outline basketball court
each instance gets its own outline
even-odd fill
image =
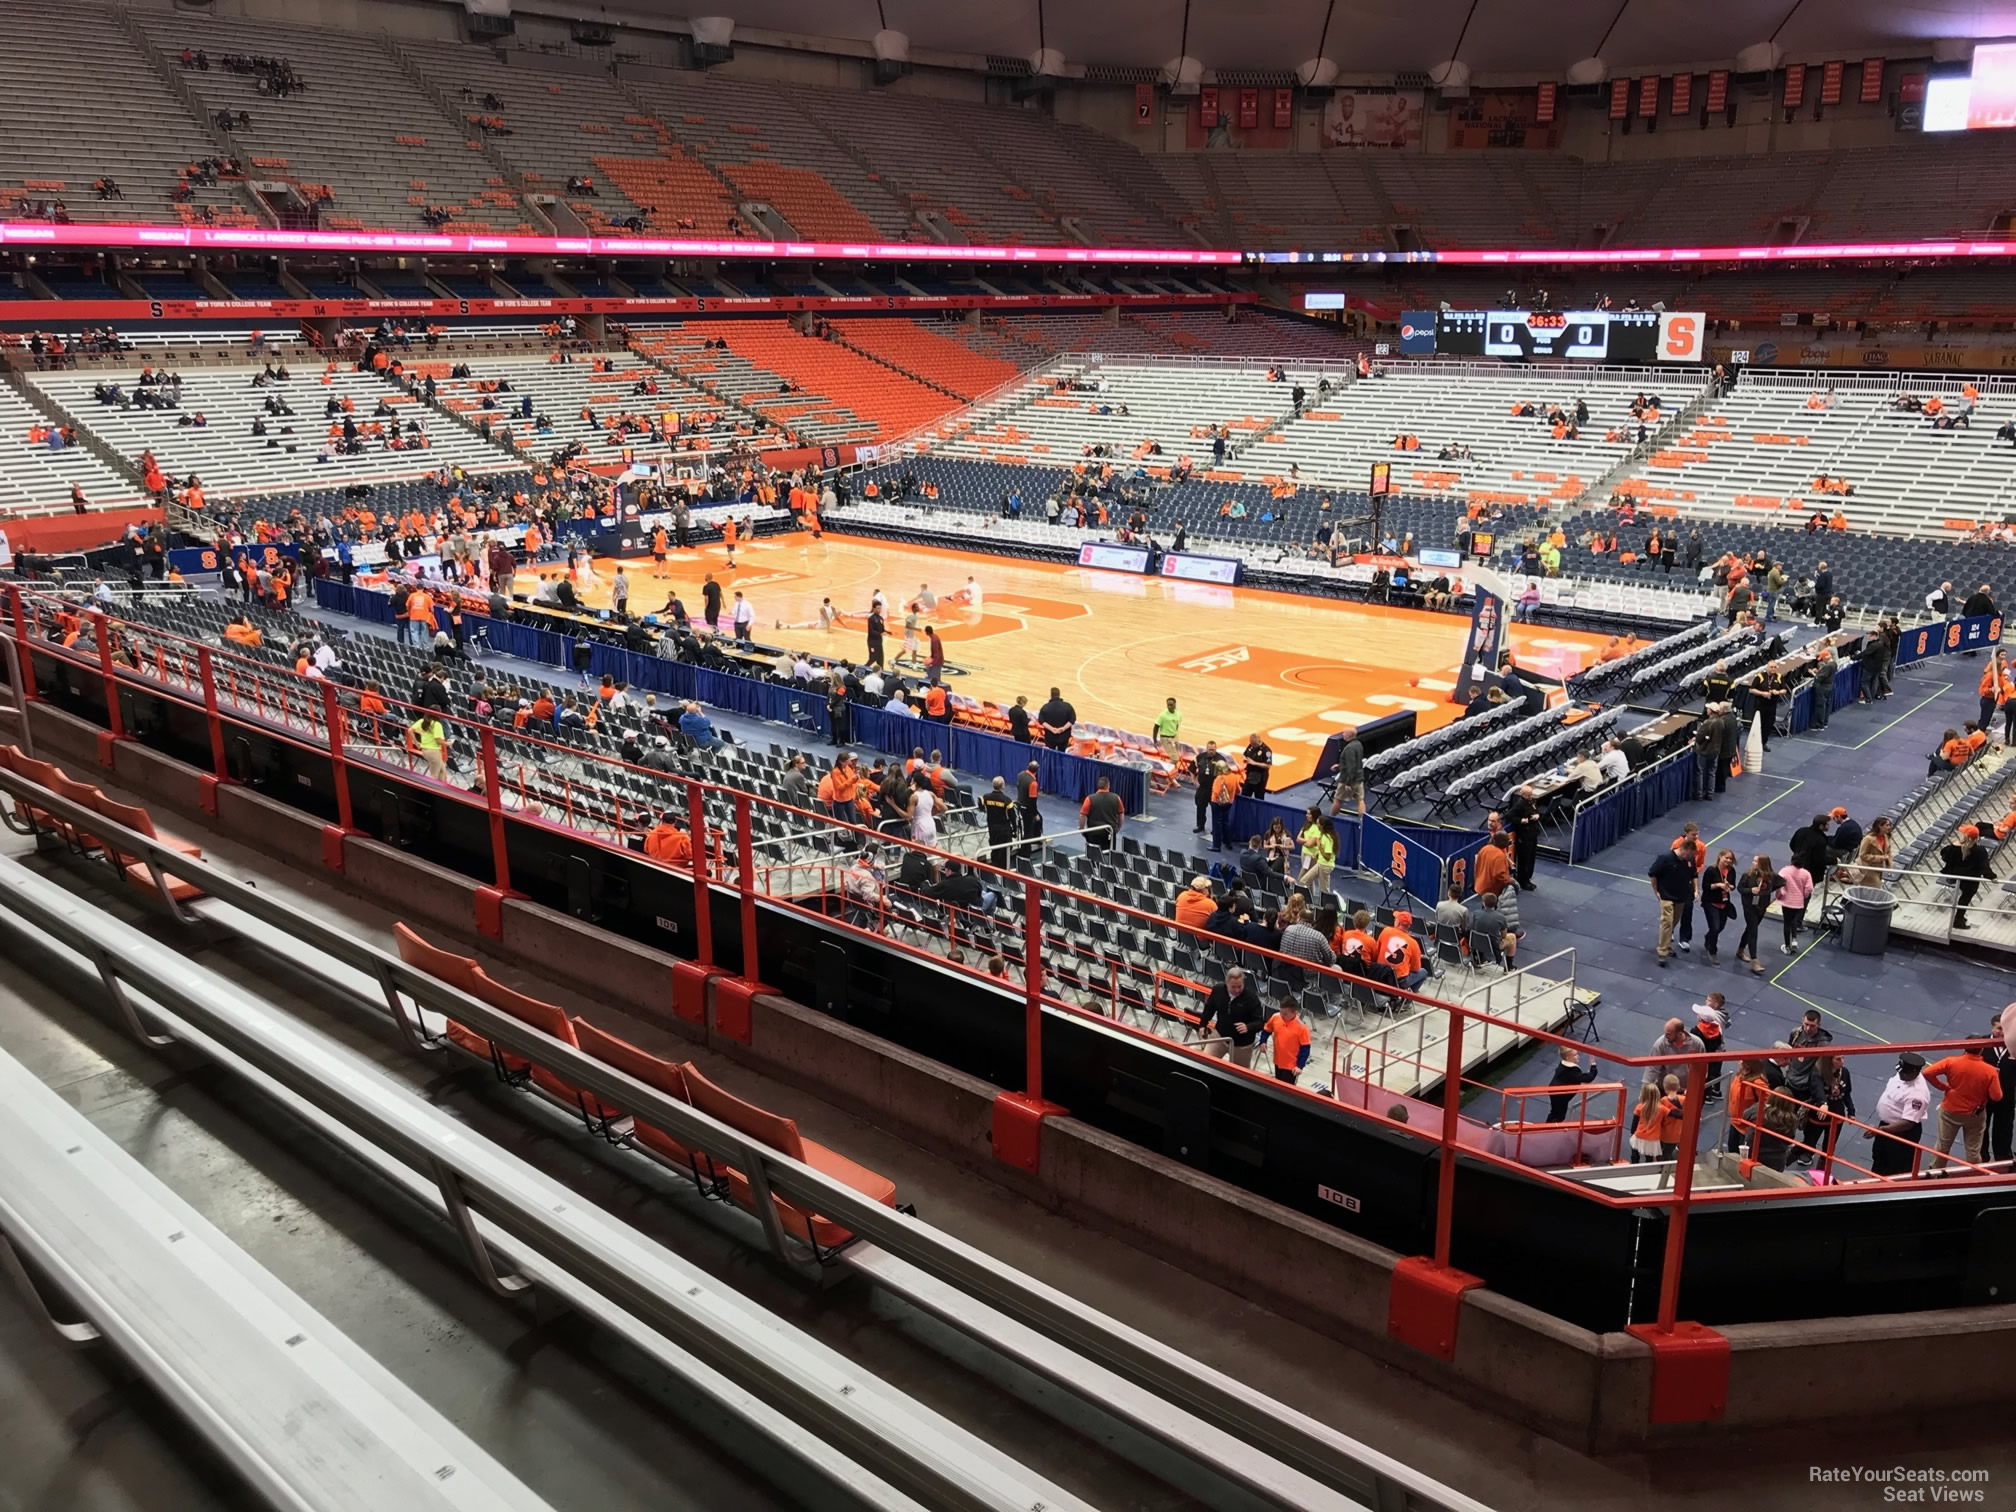
[[[655,612],[675,589],[690,615],[700,616],[702,579],[712,571],[730,607],[739,589],[752,604],[758,641],[856,661],[865,654],[864,616],[877,588],[889,602],[886,657],[901,652],[903,607],[927,584],[941,603],[923,622],[936,626],[947,651],[948,683],[957,694],[1006,705],[1027,694],[1032,712],[1058,686],[1083,721],[1146,734],[1167,696],[1178,698],[1185,741],[1242,745],[1257,730],[1276,751],[1277,788],[1310,777],[1325,740],[1339,728],[1411,708],[1424,731],[1454,720],[1460,711],[1450,701],[1469,624],[1468,617],[1218,586],[831,535],[819,542],[800,532],[738,546],[732,572],[719,545],[677,554],[661,569],[646,559],[626,561],[632,614]],[[1607,637],[1545,627],[1512,626],[1511,643],[1522,665],[1562,677],[1593,661]],[[587,604],[606,607],[615,560],[596,559],[598,581],[576,589]],[[820,604],[828,596],[847,621],[828,634],[815,627]],[[982,592],[981,610],[949,601],[971,575]]]

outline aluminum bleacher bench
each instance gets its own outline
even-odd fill
[[[31,1289],[61,1336],[73,1344],[108,1343],[271,1505],[299,1509],[492,1512],[548,1506],[430,1406],[261,1267],[13,1057],[0,1053],[0,1242],[0,1263],[25,1285],[17,1255],[48,1283]]]

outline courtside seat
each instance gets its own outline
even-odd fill
[[[722,1090],[689,1062],[681,1067],[690,1099],[698,1110],[885,1205],[895,1206],[895,1183],[835,1151],[801,1137],[794,1121],[763,1110]],[[773,1197],[787,1233],[819,1250],[836,1248],[852,1240],[851,1232],[817,1214],[809,1216],[785,1199]],[[724,1170],[731,1199],[745,1208],[753,1205],[749,1186],[743,1174],[731,1168]]]

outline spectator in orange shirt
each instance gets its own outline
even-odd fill
[[[1509,833],[1500,830],[1478,851],[1474,868],[1474,890],[1478,895],[1491,894],[1505,895],[1512,882],[1511,839]]]
[[[1944,1094],[1937,1112],[1938,1135],[1933,1170],[1944,1166],[1956,1134],[1963,1137],[1966,1161],[1977,1164],[1981,1159],[1988,1104],[2002,1100],[2003,1090],[1999,1073],[1984,1060],[1981,1047],[1975,1045],[1959,1056],[1949,1056],[1925,1068],[1925,1081]]]
[[[646,855],[652,859],[668,865],[685,865],[691,861],[692,845],[688,833],[678,825],[675,812],[668,809],[661,813],[657,822],[645,837],[643,848]]]
[[[1179,925],[1195,930],[1201,930],[1205,922],[1215,910],[1212,883],[1208,877],[1200,876],[1193,879],[1188,887],[1178,894],[1174,908],[1174,918]]]
[[[1284,992],[1279,999],[1277,1012],[1268,1019],[1264,1027],[1272,1040],[1275,1078],[1292,1085],[1297,1083],[1299,1071],[1306,1061],[1311,1042],[1310,1030],[1298,1015],[1296,1003],[1292,994]]]
[[[1972,748],[1958,731],[1948,727],[1943,734],[1939,748],[1932,758],[1928,768],[1928,775],[1955,770],[1964,765],[1972,754]]]
[[[1427,975],[1418,942],[1412,934],[1413,917],[1410,912],[1400,911],[1395,914],[1393,923],[1380,932],[1377,943],[1377,957],[1393,969],[1400,987],[1409,990],[1416,990]]]

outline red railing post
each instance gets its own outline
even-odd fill
[[[346,833],[355,830],[344,748],[344,720],[334,684],[324,681],[320,684],[330,760],[332,764],[332,779],[337,805],[339,827]]]
[[[1695,1062],[1687,1067],[1686,1101],[1674,1175],[1673,1203],[1668,1208],[1668,1224],[1663,1263],[1656,1327],[1668,1334],[1675,1330],[1686,1227],[1691,1207],[1691,1192],[1705,1097],[1706,1067]]]
[[[1041,958],[1042,932],[1041,885],[1031,878],[1025,885],[1024,954],[1025,996],[1025,1094],[1033,1103],[1042,1099],[1042,1076],[1041,1029],[1043,968]]]
[[[708,879],[705,814],[703,794],[699,783],[689,780],[687,784],[689,831],[692,859],[696,945],[695,961],[703,967],[711,967],[715,963],[711,927],[711,897]]]
[[[733,805],[733,821],[735,826],[736,860],[740,908],[742,979],[753,987],[759,982],[757,956],[757,916],[750,800],[747,792],[736,792]]]
[[[108,728],[114,740],[124,738],[123,721],[119,703],[117,677],[115,672],[109,631],[111,622],[102,610],[95,609],[91,611],[98,651],[99,666],[103,680],[108,716]]]
[[[213,775],[219,783],[229,781],[219,706],[210,648],[205,645],[197,648],[198,668],[213,761]]]
[[[1448,1010],[1449,1028],[1444,1080],[1434,1260],[1438,1267],[1450,1269],[1453,1238],[1453,1213],[1457,1156],[1457,1138],[1460,1116],[1464,1031],[1467,1020],[1453,1007]],[[1372,1073],[1369,1063],[1366,1069],[1366,1081],[1369,1087]]]
[[[480,727],[479,759],[489,823],[493,862],[494,884],[501,893],[510,893],[510,881],[507,838],[502,801],[502,786],[494,729],[488,725]]]
[[[21,684],[17,692],[23,704],[35,700],[37,696],[35,678],[31,655],[31,639],[28,632],[28,619],[19,585],[10,584],[7,591]]]

